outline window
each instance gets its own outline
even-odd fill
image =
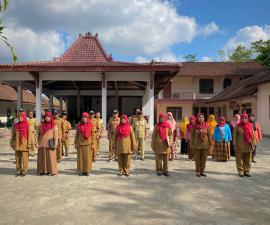
[[[167,107],[167,112],[171,112],[172,113],[175,120],[178,121],[182,120],[182,107]]]
[[[209,115],[213,114],[214,115],[215,114],[214,109],[214,107],[209,107]]]
[[[200,94],[213,94],[214,92],[214,80],[212,79],[200,79],[199,82],[199,88]]]
[[[225,89],[232,84],[232,80],[230,79],[226,79],[228,78],[224,79],[223,84],[223,89]]]

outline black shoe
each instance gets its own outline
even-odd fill
[[[256,163],[256,160],[252,160],[253,163]]]
[[[200,173],[200,175],[205,177],[208,176],[204,173]]]
[[[89,173],[88,172],[83,175],[88,176],[89,176]]]
[[[164,172],[163,175],[168,177],[169,175],[169,173],[168,172]]]
[[[201,175],[198,171],[196,174],[197,177],[200,177]]]
[[[244,173],[245,176],[250,177],[251,177],[251,174],[249,173]]]
[[[141,161],[144,161],[144,158],[141,158]]]
[[[159,170],[157,173],[157,176],[161,176],[162,174],[161,170],[160,172]]]
[[[125,173],[125,176],[127,177],[131,176],[127,173]]]

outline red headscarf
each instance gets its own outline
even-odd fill
[[[156,128],[158,131],[158,133],[160,137],[162,140],[163,141],[165,142],[167,138],[166,135],[166,128],[170,128],[171,130],[171,128],[170,124],[166,121],[166,115],[161,113],[159,116],[159,121],[160,119],[161,118],[165,119],[163,120],[165,121],[161,122],[160,121],[157,123]]]
[[[196,117],[196,121],[194,125],[194,128],[198,129],[200,133],[200,138],[201,142],[204,142],[204,134],[203,130],[205,130],[209,128],[206,122],[205,121],[202,123],[198,122],[200,121],[198,120],[201,115],[204,116],[202,113],[198,113]]]
[[[122,115],[120,118],[120,123],[117,127],[117,138],[118,140],[122,140],[124,137],[128,137],[130,134],[130,126],[129,121],[127,115]],[[121,123],[121,119],[125,119],[126,121],[125,123]]]
[[[17,122],[15,125],[15,130],[19,132],[19,139],[21,145],[22,143],[22,139],[25,138],[27,139],[29,130],[29,126],[25,112],[21,112],[19,115],[19,118],[22,118],[22,121]]]
[[[51,112],[46,112],[44,116],[44,123],[43,121],[41,125],[42,135],[43,135],[49,130],[53,129],[55,125],[54,119]],[[48,123],[45,119],[46,117],[50,117],[50,121]]]
[[[237,125],[242,128],[244,132],[244,143],[247,144],[251,143],[252,142],[253,132],[253,128],[252,124],[248,121],[248,115],[246,114],[241,114],[241,122]],[[242,122],[243,117],[244,118],[246,118],[246,122]]]
[[[226,123],[226,121],[225,117],[220,117],[219,120],[218,126],[220,127],[224,127]]]
[[[189,124],[187,124],[187,129],[190,133],[191,128],[193,128],[193,126],[196,120],[196,117],[195,116],[191,116],[189,119]]]
[[[84,139],[89,139],[91,135],[91,130],[93,126],[91,121],[89,117],[89,114],[87,112],[83,112],[85,113],[82,113],[82,117],[86,117],[87,118],[87,122],[85,123],[84,124],[81,120],[80,123],[78,124],[78,128],[77,126],[79,132],[86,138]]]

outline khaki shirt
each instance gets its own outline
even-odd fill
[[[212,136],[210,132],[210,129],[206,129],[202,131],[204,134],[204,138],[205,136],[203,143],[200,138],[200,133],[198,129],[193,128],[191,129],[190,138],[190,145],[191,149],[199,149],[203,150],[210,149],[210,148],[212,144]]]
[[[38,137],[39,148],[49,148],[48,141],[50,139],[54,139],[55,143],[55,146],[58,146],[58,137],[59,131],[58,133],[58,128],[56,125],[52,128],[54,129],[48,130],[44,135],[42,134],[41,125],[38,131],[38,135],[39,139]]]
[[[58,138],[61,139],[62,139],[63,129],[63,122],[64,122],[62,118],[57,118],[59,119],[54,119],[55,124],[57,125],[58,131]]]
[[[99,121],[95,118],[91,119],[91,121],[93,126],[91,132],[92,142],[93,142],[97,141],[97,137],[100,133],[100,128]]]
[[[156,154],[168,154],[172,151],[171,150],[170,146],[168,146],[168,144],[163,142],[159,135],[157,128],[155,127],[153,132],[152,135],[151,147],[155,153]],[[173,139],[173,137],[171,129],[167,128],[166,129],[166,135],[170,145],[171,145],[172,145]]]
[[[20,135],[19,131],[16,131],[15,126],[15,124],[14,124],[11,131],[11,137],[10,144],[13,148],[13,150],[18,151],[29,151],[29,145],[31,144],[32,136],[30,132],[31,130],[29,126],[28,134],[28,138],[24,138],[22,139],[22,143],[20,143]]]
[[[98,121],[100,130],[100,136],[101,134],[101,133],[105,126],[103,121],[100,117],[99,119],[95,119]]]
[[[90,146],[91,144],[91,138],[90,136],[87,140],[79,131],[77,127],[76,132],[74,142],[75,145],[80,146]]]
[[[256,143],[256,139],[254,134],[254,130],[252,128],[253,132],[252,143],[248,144],[247,145],[244,141],[244,132],[242,128],[238,126],[237,125],[234,129],[233,136],[233,140],[235,148],[235,150],[241,153],[245,153],[252,152],[255,147]]]
[[[139,118],[135,118],[134,120],[133,118],[133,122],[132,126],[134,130],[136,138],[146,138],[146,134],[148,126],[146,120],[144,118],[140,119]]]
[[[31,130],[31,131],[35,131],[38,126],[38,124],[36,118],[28,118],[28,123]]]
[[[116,131],[117,126],[120,124],[120,119],[119,117],[115,118],[111,117],[109,120],[108,124],[107,128],[108,126],[108,137],[112,139],[113,139],[114,135]]]
[[[69,132],[71,129],[72,128],[70,122],[66,120],[63,120],[63,125],[62,126],[63,130],[62,128],[63,132],[63,139],[69,139]]]
[[[113,144],[113,148],[116,149],[117,154],[120,154],[131,153],[132,149],[136,148],[136,141],[134,132],[132,127],[130,125],[130,135],[127,137],[123,137],[122,140],[118,140],[117,137],[117,132],[114,133]]]

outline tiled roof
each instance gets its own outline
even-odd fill
[[[209,100],[208,99],[208,103],[218,102],[223,101],[227,101],[231,99],[233,99],[251,96],[257,92],[258,85],[265,83],[270,82],[270,71],[266,71],[260,73],[256,75],[239,81],[232,85],[228,87],[217,95]]]
[[[255,62],[243,62],[239,63],[231,62],[182,62],[182,67],[176,76],[230,76],[234,76],[236,75],[241,76],[245,76],[254,75],[265,70],[259,63]]]

